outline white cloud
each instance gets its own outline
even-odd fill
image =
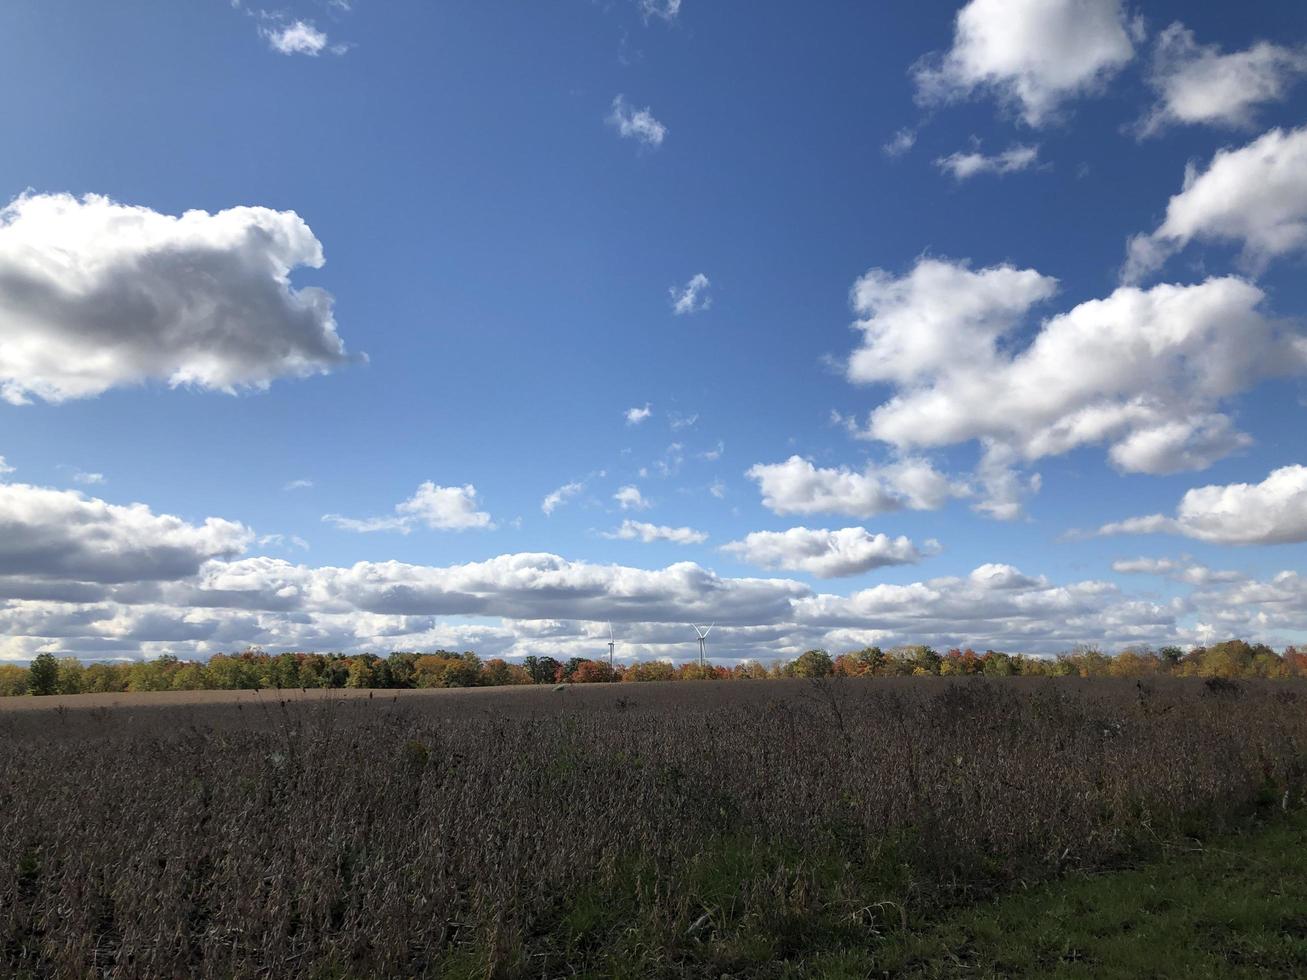
[[[1038,145],[1015,144],[999,154],[986,155],[978,151],[964,153],[959,151],[936,160],[936,166],[959,181],[981,174],[1003,175],[1027,169],[1037,163],[1039,149]]]
[[[86,472],[78,470],[72,474],[72,480],[77,483],[83,485],[99,485],[105,483],[106,479],[103,474],[96,472]]]
[[[1240,573],[1232,571],[1215,571],[1188,558],[1177,559],[1161,558],[1142,558],[1117,560],[1112,563],[1113,571],[1123,574],[1143,574],[1160,576],[1180,583],[1203,586],[1215,583],[1242,581],[1245,577]]]
[[[687,315],[706,310],[711,307],[712,299],[707,293],[711,282],[705,274],[697,273],[681,288],[669,287],[674,315]]]
[[[145,504],[116,505],[72,491],[9,483],[0,485],[0,577],[15,576],[36,580],[99,583],[142,582],[184,578],[195,574],[203,563],[214,558],[232,558],[242,553],[254,539],[251,531],[239,523],[211,518],[199,526],[170,515],[153,513]]]
[[[1133,283],[1159,268],[1168,257],[1194,241],[1235,243],[1242,247],[1242,259],[1249,267],[1258,268],[1274,258],[1307,248],[1307,127],[1288,131],[1273,129],[1243,148],[1218,150],[1205,170],[1187,166],[1182,191],[1170,198],[1164,220],[1153,233],[1131,238],[1122,279]]]
[[[892,138],[883,145],[882,150],[887,156],[898,157],[908,152],[915,145],[917,138],[917,130],[910,128],[902,128],[896,132]]]
[[[659,147],[667,135],[667,127],[653,116],[649,107],[635,110],[627,104],[623,96],[619,94],[612,102],[612,111],[605,121],[617,130],[621,137],[635,139],[644,146]]]
[[[1107,524],[1099,529],[1098,534],[1173,533],[1211,543],[1236,545],[1297,543],[1307,541],[1307,466],[1291,465],[1274,470],[1260,484],[1241,483],[1203,486],[1188,490],[1181,499],[1174,518],[1161,515],[1150,515]]]
[[[461,530],[478,528],[493,529],[494,525],[489,514],[477,510],[476,489],[472,484],[446,487],[427,481],[422,484],[413,497],[396,506],[397,512],[420,522],[429,528]]]
[[[724,545],[722,550],[761,568],[806,572],[820,578],[849,577],[880,567],[917,563],[924,554],[905,536],[891,538],[882,533],[873,534],[861,527],[851,527],[835,530],[794,527],[782,532],[753,532],[741,540]],[[924,553],[932,553],[937,546],[930,541]]]
[[[614,500],[618,502],[622,510],[642,510],[647,509],[652,505],[641,493],[635,485],[624,485],[613,496]]]
[[[27,193],[0,210],[0,319],[5,325],[5,343],[0,346],[0,398],[21,405],[34,396],[52,402],[98,395],[110,388],[157,380],[229,392],[241,387],[266,388],[275,378],[323,373],[347,360],[332,314],[332,297],[319,287],[292,288],[288,276],[296,266],[322,267],[322,246],[298,214],[243,206],[212,214],[195,210],[176,217],[90,195],[79,200],[67,194],[42,195]]]
[[[1050,120],[1065,100],[1101,89],[1108,79],[1135,56],[1131,32],[1120,0],[971,0],[957,14],[952,49],[941,57],[926,58],[914,71],[920,101],[930,103],[958,99],[984,89],[1016,107],[1025,123],[1036,127]]]
[[[701,544],[709,538],[707,534],[689,527],[676,527],[662,526],[626,519],[617,530],[603,534],[609,539],[639,540],[645,543],[664,541],[679,544]]]
[[[782,463],[753,465],[745,475],[758,482],[764,506],[778,514],[805,514],[828,513],[864,518],[901,509],[929,510],[940,508],[950,497],[965,496],[968,490],[936,471],[927,460],[906,459],[882,466],[870,464],[860,473],[843,466],[836,468],[818,468],[802,457],[795,455]]]
[[[4,456],[0,456],[0,477],[16,471],[14,467],[8,465]]]
[[[721,459],[724,453],[725,448],[724,441],[719,440],[713,449],[703,451],[698,454],[699,458],[710,462],[714,462]]]
[[[284,55],[301,54],[316,57],[329,48],[328,36],[308,22],[301,20],[296,20],[291,23],[271,28],[261,28],[260,32],[274,50]]]
[[[676,413],[672,413],[669,417],[669,423],[671,430],[676,431],[692,427],[699,421],[699,416],[697,413],[683,416]]]
[[[418,489],[412,497],[396,505],[394,515],[360,519],[351,518],[336,514],[323,515],[322,520],[341,529],[361,533],[396,531],[407,535],[418,524],[434,530],[496,529],[489,513],[477,510],[476,489],[472,484],[461,486],[439,486],[427,480]]]
[[[278,534],[261,535],[257,542],[260,547],[293,547],[303,550],[309,550],[310,546],[306,540],[296,535]]]
[[[651,404],[647,403],[642,407],[633,407],[627,410],[624,414],[627,425],[639,425],[652,416]]]
[[[672,22],[677,18],[682,4],[682,0],[640,0],[640,8],[646,20],[652,17],[657,17],[668,22]]]
[[[292,491],[311,488],[314,486],[314,481],[307,479],[297,479],[288,482],[283,487],[283,491],[289,492]]]
[[[1149,82],[1157,95],[1157,103],[1140,124],[1140,135],[1153,135],[1169,124],[1205,124],[1239,128],[1253,125],[1256,106],[1284,99],[1292,85],[1307,71],[1307,50],[1260,42],[1243,51],[1223,55],[1217,45],[1198,45],[1193,32],[1176,22],[1158,35]]]
[[[541,509],[544,514],[550,515],[561,505],[584,490],[585,486],[583,482],[570,482],[552,491],[543,498],[541,505]]]
[[[1107,442],[1111,461],[1123,471],[1157,473],[1202,468],[1249,442],[1219,410],[1225,401],[1266,379],[1307,370],[1307,340],[1261,311],[1264,293],[1252,284],[1236,277],[1216,278],[1194,285],[1159,285],[1147,290],[1121,286],[1107,298],[1084,302],[1045,321],[1029,344],[1018,346],[1013,339],[1025,311],[1053,294],[1056,280],[1006,266],[973,271],[960,264],[922,258],[910,274],[899,278],[875,269],[856,284],[852,297],[864,341],[847,362],[850,381],[891,383],[894,393],[871,412],[865,435],[904,450],[981,441],[993,470],[982,482],[1003,482],[1003,468],[1085,446]]]

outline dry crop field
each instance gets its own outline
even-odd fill
[[[1301,807],[1307,773],[1307,688],[1297,684],[969,679],[714,683],[402,692],[206,692],[15,699],[0,712],[0,907],[5,975],[40,977],[668,976],[850,976],[875,974],[875,949],[887,934],[994,893],[1082,869],[1114,867],[1154,851],[1162,841],[1226,830],[1258,812]]]

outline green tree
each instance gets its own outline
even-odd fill
[[[64,695],[81,693],[84,689],[84,677],[85,671],[81,661],[74,657],[68,657],[59,659],[57,678],[57,692]]]
[[[57,659],[52,653],[42,652],[32,661],[28,671],[28,689],[31,694],[43,696],[56,694],[58,686],[59,663]]]
[[[791,673],[793,677],[808,678],[817,678],[829,676],[833,671],[834,664],[830,654],[824,650],[815,649],[804,652],[791,664]]]

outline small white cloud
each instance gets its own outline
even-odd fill
[[[717,499],[724,499],[726,492],[725,484],[719,479],[710,484],[708,489],[710,494]]]
[[[1216,583],[1242,581],[1246,576],[1234,571],[1216,571],[1193,561],[1186,557],[1178,560],[1166,559],[1140,558],[1112,562],[1112,570],[1121,574],[1144,574],[1160,576],[1174,581],[1192,585],[1204,586]]]
[[[652,505],[641,493],[635,485],[624,485],[613,496],[623,510],[642,510],[647,509]]]
[[[569,499],[582,492],[585,486],[583,482],[570,482],[552,491],[543,498],[541,505],[541,509],[544,514],[551,515],[555,510]]]
[[[74,472],[72,476],[72,480],[77,483],[84,485],[97,485],[105,483],[106,479],[103,474],[96,472],[86,472],[78,470]]]
[[[421,485],[412,497],[395,506],[395,515],[360,519],[351,518],[336,514],[323,515],[322,520],[341,529],[361,533],[396,531],[407,535],[417,523],[437,530],[495,529],[495,525],[488,513],[477,510],[476,489],[471,485],[444,487],[428,481]]]
[[[697,423],[699,416],[697,413],[683,416],[673,412],[669,417],[669,424],[672,430],[680,430],[692,427]]]
[[[971,0],[957,14],[952,48],[946,55],[924,58],[914,71],[919,101],[930,104],[966,97],[979,90],[991,92],[1016,107],[1025,123],[1036,127],[1053,119],[1063,101],[1101,89],[1109,78],[1134,57],[1131,28],[1120,0]]]
[[[8,464],[4,456],[0,456],[0,476],[6,475],[15,471],[15,468]]]
[[[604,533],[604,537],[612,539],[637,540],[647,543],[662,541],[685,545],[702,543],[708,539],[707,534],[689,527],[676,527],[660,526],[626,519],[616,531]]]
[[[629,409],[624,413],[627,425],[639,425],[651,417],[652,413],[650,404],[646,403],[643,407],[633,407]]]
[[[935,160],[936,166],[959,181],[981,174],[1003,175],[1027,169],[1037,163],[1039,146],[1018,144],[998,154],[988,156],[978,151],[966,153],[958,152]]]
[[[450,487],[438,486],[428,480],[421,485],[412,498],[397,505],[396,511],[419,521],[432,529],[447,529],[460,530],[476,528],[494,529],[494,525],[488,513],[477,510],[476,489],[472,484]]]
[[[652,17],[656,17],[667,22],[675,21],[679,13],[683,0],[640,0],[640,8],[646,20]]]
[[[861,473],[845,467],[817,468],[808,460],[796,455],[781,463],[753,465],[745,475],[759,483],[764,505],[775,514],[802,514],[829,513],[864,518],[902,509],[930,510],[940,508],[949,498],[967,495],[967,489],[939,473],[924,459],[906,459],[882,466],[868,465]]]
[[[655,118],[648,107],[634,111],[626,102],[623,96],[619,94],[612,102],[612,110],[605,122],[614,127],[622,138],[633,138],[643,145],[654,147],[660,146],[667,134],[667,127]]]
[[[314,485],[314,481],[307,479],[297,479],[286,483],[283,487],[283,491],[289,492],[297,490],[312,488]]]
[[[753,532],[741,540],[724,545],[722,550],[750,563],[766,569],[806,572],[820,578],[847,577],[880,567],[918,563],[924,555],[906,536],[891,538],[884,534],[872,534],[862,527],[851,527],[835,530],[796,527],[782,532]],[[932,540],[923,553],[931,553],[939,547]]]
[[[699,453],[699,458],[711,462],[720,460],[724,453],[724,441],[719,440],[716,446],[712,449]]]
[[[904,128],[897,131],[892,138],[883,145],[882,150],[888,157],[898,157],[908,152],[916,144],[917,132],[912,128]]]
[[[1139,125],[1140,136],[1152,136],[1170,124],[1205,124],[1238,128],[1253,125],[1256,106],[1282,100],[1290,89],[1307,71],[1307,50],[1260,42],[1243,51],[1223,55],[1217,45],[1198,45],[1192,31],[1174,22],[1158,36],[1149,82],[1157,95],[1157,103]]]
[[[671,298],[674,315],[686,315],[704,311],[711,307],[712,299],[707,293],[711,282],[705,274],[697,273],[682,288],[670,287],[669,292]]]
[[[293,547],[302,550],[309,550],[310,546],[306,540],[296,535],[287,535],[279,534],[269,534],[259,537],[257,542],[260,547]]]
[[[329,48],[329,40],[326,34],[315,27],[308,21],[296,20],[288,24],[273,28],[261,28],[260,32],[274,50],[285,55],[301,54],[316,57]]]

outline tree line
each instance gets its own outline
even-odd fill
[[[710,680],[759,680],[789,677],[1018,676],[1259,678],[1307,678],[1307,654],[1291,646],[1278,653],[1267,645],[1234,640],[1184,650],[1176,646],[1131,648],[1111,655],[1089,646],[1049,658],[956,648],[940,653],[923,644],[884,650],[875,646],[834,656],[823,650],[810,650],[789,661],[746,661],[730,666],[650,661],[609,666],[607,660],[575,657],[562,662],[550,656],[527,656],[520,662],[481,658],[473,652],[394,652],[387,655],[298,652],[271,654],[258,650],[216,655],[206,661],[183,660],[167,655],[144,662],[86,662],[41,652],[28,667],[0,664],[0,696],[225,689],[362,688],[394,689],[584,683]]]

